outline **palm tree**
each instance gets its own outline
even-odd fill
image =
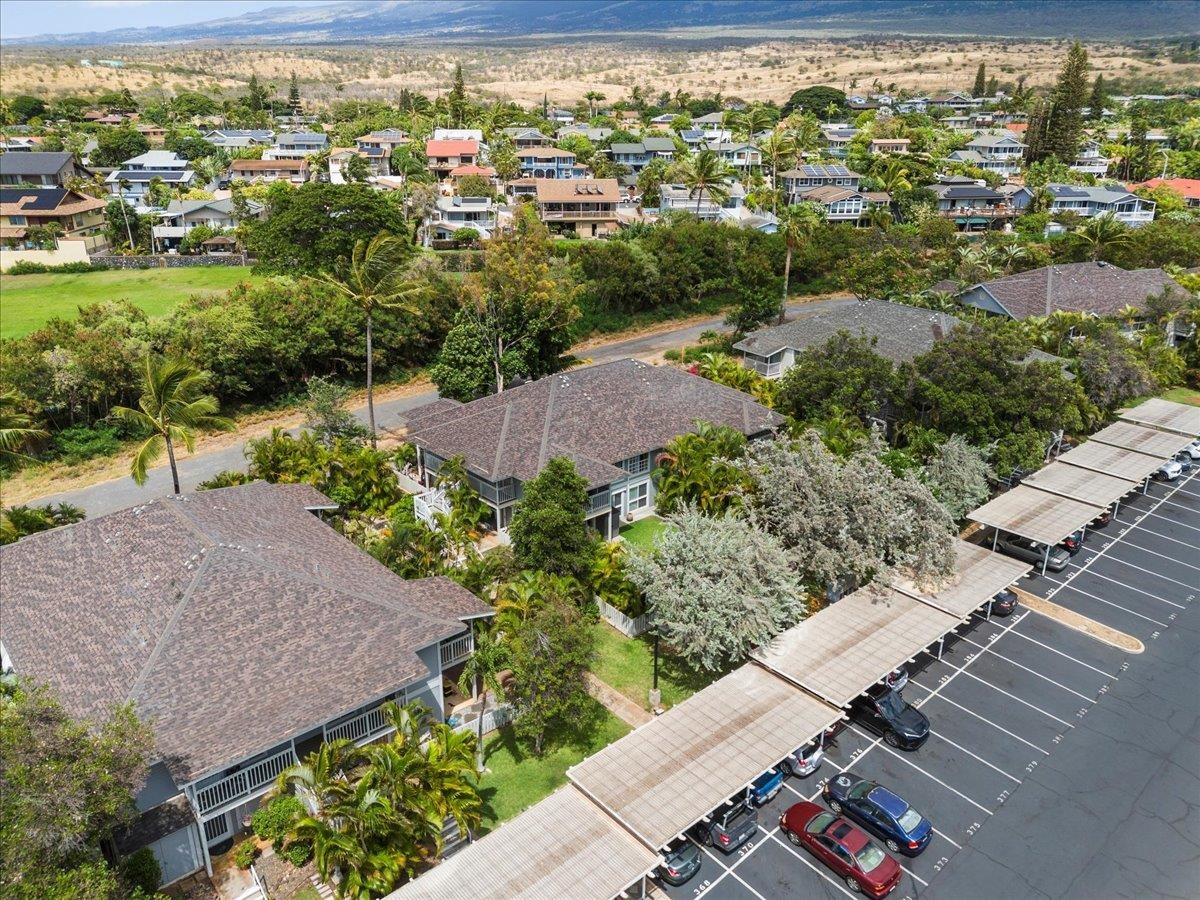
[[[784,238],[786,252],[782,296],[777,320],[782,325],[786,312],[786,306],[789,287],[790,273],[793,252],[799,247],[801,241],[810,238],[818,227],[824,220],[824,209],[812,202],[805,202],[797,205],[788,206],[779,214],[778,231]]]
[[[128,215],[128,205],[125,198],[125,194],[131,186],[131,181],[126,178],[119,178],[118,183],[121,193],[119,197],[121,204],[122,212],[127,232],[128,243],[131,253],[135,251],[134,241]]]
[[[892,224],[892,217],[891,213],[884,205],[878,204],[871,204],[868,208],[864,217],[868,225],[879,230],[885,230]]]
[[[682,111],[685,111],[690,103],[692,98],[690,94],[682,89],[677,89],[674,94],[673,101],[677,108]]]
[[[769,162],[771,173],[771,185],[773,198],[772,211],[777,211],[777,194],[778,186],[777,179],[779,171],[792,163],[798,156],[798,147],[794,134],[786,129],[776,129],[759,145],[764,158]]]
[[[751,139],[754,135],[771,128],[774,123],[774,118],[766,108],[760,105],[755,105],[747,108],[740,115],[736,116],[734,120],[740,133],[744,135],[747,140]]]
[[[424,749],[426,778],[431,808],[441,822],[453,817],[461,835],[467,835],[478,827],[481,820],[482,804],[476,782],[475,756],[478,742],[475,735],[459,731],[440,723],[432,728]],[[443,830],[440,826],[433,837],[437,853],[441,854],[443,843]]]
[[[23,455],[19,452],[29,441],[46,436],[47,432],[36,425],[32,417],[21,408],[21,398],[14,390],[0,391],[0,461],[10,461]]]
[[[484,716],[487,710],[487,699],[489,690],[499,695],[503,688],[498,676],[511,665],[511,652],[503,640],[503,633],[480,624],[475,629],[475,649],[466,661],[458,683],[460,690],[478,695],[481,703],[478,715],[478,729],[476,751],[476,769],[481,773],[485,771],[483,732]]]
[[[219,403],[213,395],[203,393],[211,376],[180,358],[164,358],[147,355],[138,410],[118,405],[111,410],[114,417],[151,433],[138,449],[131,463],[131,476],[138,485],[146,484],[148,467],[166,450],[170,465],[175,495],[181,493],[174,445],[181,443],[190,452],[194,451],[197,428],[210,428],[227,431],[235,430],[235,424],[227,418],[219,416]]]
[[[363,751],[346,738],[328,742],[324,742],[302,762],[292,765],[280,773],[276,780],[275,791],[280,792],[292,791],[303,800],[314,818],[325,821],[333,817],[332,809],[349,791],[349,782],[345,774],[363,760]]]
[[[373,320],[377,309],[398,307],[416,288],[406,280],[408,265],[414,254],[411,243],[398,235],[382,232],[369,241],[359,240],[355,244],[349,266],[344,275],[336,276],[326,272],[321,275],[320,280],[331,286],[361,309],[365,316],[366,354],[366,380],[368,423],[372,448],[377,446],[377,437],[373,398]]]
[[[1087,251],[1092,261],[1097,261],[1105,251],[1128,244],[1130,240],[1129,229],[1110,213],[1090,219],[1072,232],[1071,239]]]
[[[901,160],[893,158],[888,160],[878,176],[885,190],[890,194],[909,191],[913,188],[908,176],[909,172]]]
[[[689,189],[689,197],[695,196],[697,200],[696,215],[700,216],[701,204],[706,192],[714,204],[718,206],[728,198],[730,191],[727,180],[734,177],[734,172],[713,150],[705,149],[681,163],[682,182]]]
[[[597,104],[601,101],[605,99],[605,94],[594,90],[590,90],[583,95],[585,100],[589,103],[590,117],[595,117],[597,109]]]

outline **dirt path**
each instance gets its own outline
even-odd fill
[[[634,728],[649,722],[653,717],[650,713],[600,679],[589,671],[585,676],[589,695],[597,700],[616,716]]]

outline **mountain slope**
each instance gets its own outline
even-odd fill
[[[823,34],[889,33],[1011,37],[1074,37],[1122,39],[1165,36],[1174,37],[1200,33],[1200,2],[1193,0],[878,0],[605,0],[359,0],[328,5],[278,8],[196,24],[157,28],[119,28],[112,31],[26,38],[9,42],[15,44],[138,44],[213,40],[261,43],[294,43],[387,42],[424,36],[457,37],[513,36],[535,34],[576,35],[640,32],[660,33],[669,29],[736,29],[777,27]]]

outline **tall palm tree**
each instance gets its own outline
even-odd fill
[[[734,171],[713,150],[705,149],[681,163],[682,183],[689,189],[689,197],[697,197],[696,215],[700,216],[701,204],[706,193],[717,206],[728,198],[730,191],[727,180],[734,177]]]
[[[138,449],[131,463],[131,476],[138,485],[146,484],[148,467],[166,450],[170,465],[175,495],[181,493],[175,454],[175,444],[181,444],[190,452],[194,451],[197,429],[206,428],[231,431],[237,427],[230,419],[219,416],[219,403],[214,396],[204,393],[211,376],[185,360],[147,355],[138,410],[121,406],[113,408],[112,415],[119,420],[138,426],[151,434]]]
[[[778,174],[780,170],[792,164],[797,158],[799,150],[794,133],[787,129],[776,129],[759,146],[764,159],[768,161],[771,171],[771,185],[773,198],[772,211],[777,211]]]
[[[755,135],[772,127],[774,123],[774,118],[766,108],[760,105],[754,105],[747,108],[734,119],[736,130],[748,140]]]
[[[1129,229],[1110,213],[1090,219],[1072,232],[1071,239],[1086,250],[1092,261],[1097,261],[1105,251],[1128,244],[1130,240]]]
[[[276,780],[275,791],[280,792],[291,791],[301,798],[314,818],[327,821],[333,816],[332,810],[340,799],[344,798],[349,791],[349,782],[345,774],[363,760],[363,751],[346,738],[328,742],[324,742],[301,762],[293,765],[281,772]]]
[[[19,451],[31,441],[46,436],[47,432],[35,424],[34,419],[21,408],[19,395],[13,390],[0,391],[0,461],[10,461],[23,455]]]
[[[483,732],[483,722],[487,707],[488,692],[500,693],[503,689],[498,676],[512,664],[511,650],[504,642],[502,633],[493,626],[489,627],[481,623],[475,626],[475,648],[464,664],[458,685],[460,690],[477,694],[481,701],[478,717],[478,728],[476,750],[476,769],[481,773],[485,771]]]
[[[431,808],[441,822],[453,817],[461,835],[466,835],[478,827],[481,820],[482,805],[476,781],[476,750],[478,743],[475,735],[457,731],[444,724],[438,724],[431,731],[429,738],[423,747],[425,763],[426,780]],[[442,830],[439,826],[434,838],[437,853],[441,854],[443,843]]]
[[[368,425],[372,448],[377,445],[377,437],[373,397],[373,322],[375,313],[381,309],[401,306],[416,288],[407,279],[408,267],[415,253],[410,242],[397,235],[381,232],[369,241],[357,240],[347,270],[341,276],[323,272],[319,279],[331,286],[361,309],[365,316],[366,356],[366,382],[368,417]]]
[[[603,93],[593,90],[589,90],[583,95],[589,106],[590,116],[595,117],[597,109],[597,104],[606,98]]]
[[[788,206],[779,214],[778,232],[783,236],[785,243],[785,263],[782,296],[777,321],[782,325],[786,312],[786,306],[789,287],[791,263],[794,250],[798,249],[802,241],[811,238],[817,228],[824,220],[824,209],[813,202],[805,202],[797,205]]]

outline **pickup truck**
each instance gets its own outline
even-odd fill
[[[769,802],[782,788],[784,776],[782,769],[769,769],[755,780],[747,790],[748,797],[756,806],[761,806]]]
[[[745,800],[738,800],[726,804],[715,811],[708,820],[698,823],[693,830],[693,834],[699,842],[707,846],[716,847],[726,853],[731,853],[754,835],[758,826],[756,810]]]

